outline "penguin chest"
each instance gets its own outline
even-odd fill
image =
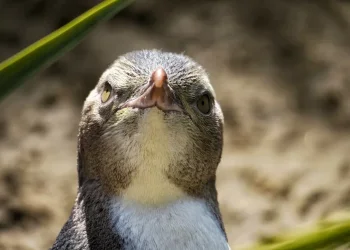
[[[110,209],[110,213],[112,225],[112,230],[123,240],[124,244],[123,249],[130,250],[167,249],[181,250],[192,249],[208,249],[225,250],[229,249],[225,236],[215,218],[209,211],[204,202],[195,200],[189,200],[178,202],[162,207],[147,207],[129,203],[117,199],[111,203]]]

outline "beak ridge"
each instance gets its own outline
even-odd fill
[[[145,109],[146,108],[157,107],[161,110],[166,111],[182,111],[179,105],[175,102],[175,98],[174,94],[172,90],[168,84],[168,79],[167,75],[165,71],[162,67],[158,67],[152,74],[150,80],[149,85],[143,94],[137,98],[128,102],[123,105],[125,107],[141,108]]]

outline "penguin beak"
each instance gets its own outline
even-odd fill
[[[182,108],[176,103],[174,93],[168,84],[167,78],[167,74],[163,68],[157,68],[152,74],[150,80],[149,85],[146,89],[141,96],[137,97],[137,98],[125,103],[122,108],[128,107],[145,109],[147,108],[156,107],[163,111],[176,111],[183,112]]]

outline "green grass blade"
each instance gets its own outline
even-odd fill
[[[350,242],[350,220],[345,220],[326,226],[321,226],[321,227],[309,232],[296,234],[296,235],[287,236],[278,240],[280,242],[273,244],[264,244],[249,248],[244,248],[244,250],[308,250],[329,249],[325,247],[331,247],[330,249],[334,249]]]
[[[110,18],[131,3],[134,0],[105,0],[64,26],[38,41],[29,46],[0,64],[0,100],[21,84],[25,80],[32,75],[55,61],[66,52],[74,47],[98,24]]]

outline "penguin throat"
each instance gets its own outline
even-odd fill
[[[169,181],[163,173],[148,171],[143,169],[137,172],[130,185],[123,191],[122,196],[124,199],[135,202],[140,204],[152,206],[156,206],[163,205],[182,198],[185,197],[185,193],[178,187]],[[148,165],[149,166],[139,166],[142,167],[153,167]]]
[[[185,195],[181,188],[172,183],[166,174],[169,169],[170,164],[174,162],[184,149],[185,142],[186,138],[181,138],[180,133],[174,133],[174,128],[169,128],[165,120],[164,113],[156,108],[152,108],[147,110],[142,118],[139,122],[139,129],[137,134],[134,138],[136,147],[133,147],[133,151],[129,157],[132,166],[136,166],[130,184],[122,193],[123,199],[131,200],[142,204],[153,205],[158,205],[170,202],[179,199]]]

